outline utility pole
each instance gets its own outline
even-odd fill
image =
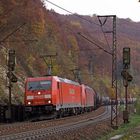
[[[114,88],[115,93],[114,93],[115,95],[115,99],[114,97],[112,98],[111,99],[111,124],[112,128],[117,129],[118,127],[118,102],[117,95],[118,97],[117,88],[117,46],[116,31],[116,15],[107,15],[103,16],[98,16],[98,19],[102,29],[103,33],[106,34],[111,33],[112,35],[112,88]],[[112,30],[106,31],[103,30],[103,25],[104,27],[106,23],[108,19],[108,18],[112,19]]]
[[[42,59],[43,57],[43,59],[45,62],[48,68],[47,75],[47,76],[51,76],[52,74],[53,64],[52,59],[57,56],[57,52],[56,54],[48,54],[40,56]],[[47,60],[48,60],[48,61],[47,62]]]

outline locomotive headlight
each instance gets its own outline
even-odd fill
[[[51,100],[48,100],[49,105],[51,102]]]
[[[40,93],[42,92],[38,92],[38,95],[42,94]]]
[[[31,105],[31,102],[28,102],[28,105]]]

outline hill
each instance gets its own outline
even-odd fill
[[[80,16],[83,18],[73,15],[61,15],[52,11],[47,10],[44,5],[40,0],[23,0],[22,2],[17,0],[0,0],[0,54],[0,92],[1,102],[8,102],[8,94],[6,80],[6,72],[7,70],[6,57],[8,49],[15,49],[16,53],[16,61],[17,63],[15,72],[19,79],[17,84],[13,84],[13,102],[18,102],[22,100],[24,93],[24,81],[26,77],[33,76],[42,76],[47,74],[47,70],[48,66],[45,64],[50,62],[49,57],[45,57],[45,62],[40,56],[45,56],[57,54],[53,59],[53,75],[57,75],[63,77],[69,78],[74,80],[73,70],[80,69],[82,82],[87,84],[93,87],[100,93],[105,96],[107,95],[110,90],[111,86],[111,73],[112,65],[111,67],[112,60],[111,56],[87,41],[78,34],[79,32],[86,36],[98,44],[107,51],[111,52],[112,39],[110,35],[104,36],[102,32],[101,27],[93,23],[99,24],[99,22],[96,15],[91,16]],[[138,93],[139,89],[140,82],[139,71],[140,73],[139,63],[140,63],[139,59],[140,51],[139,47],[140,41],[140,23],[133,22],[129,19],[121,19],[117,18],[117,35],[118,69],[119,90],[120,94],[124,92],[122,86],[122,79],[120,75],[122,68],[122,47],[131,47],[131,72],[134,78],[134,79],[130,87],[130,90],[133,94]],[[110,19],[107,26],[109,30],[112,24]],[[107,45],[106,39],[109,41]]]

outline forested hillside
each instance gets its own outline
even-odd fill
[[[77,16],[73,15],[60,15],[52,11],[47,10],[43,3],[39,0],[1,0],[0,3],[0,72],[0,96],[1,102],[7,102],[8,91],[6,85],[6,74],[7,66],[6,61],[7,49],[15,49],[16,53],[16,68],[15,72],[18,77],[18,83],[13,83],[13,102],[18,102],[22,100],[24,92],[24,81],[26,77],[33,76],[42,76],[47,74],[47,66],[45,62],[41,57],[43,55],[57,54],[53,59],[53,75],[57,75],[63,77],[69,78],[74,80],[73,69],[80,69],[82,82],[94,87],[95,90],[104,95],[107,95],[110,90],[111,86],[111,71],[112,67],[111,64],[112,60],[111,56],[87,41],[80,36],[79,32],[86,36],[101,46],[105,49],[111,52],[111,37],[107,36],[108,41],[110,45],[108,45],[102,32],[100,27],[95,24],[92,24],[88,21],[94,22],[99,24],[96,15],[91,16],[81,16],[89,21],[82,19]],[[140,60],[140,47],[139,49],[140,41],[140,23],[136,23],[128,19],[121,19],[117,18],[117,28],[118,72],[118,80],[121,81],[121,84],[119,84],[119,94],[123,93],[122,83],[122,79],[120,75],[120,71],[122,70],[122,47],[131,47],[131,72],[134,78],[132,83],[129,85],[134,88],[129,92],[137,93],[139,89],[140,82],[140,78],[139,74],[140,70],[139,66]],[[111,25],[111,19],[108,24],[109,29]],[[50,60],[46,58],[47,63]]]

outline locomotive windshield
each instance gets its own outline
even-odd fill
[[[51,81],[29,81],[27,84],[27,90],[47,90],[51,89]]]

